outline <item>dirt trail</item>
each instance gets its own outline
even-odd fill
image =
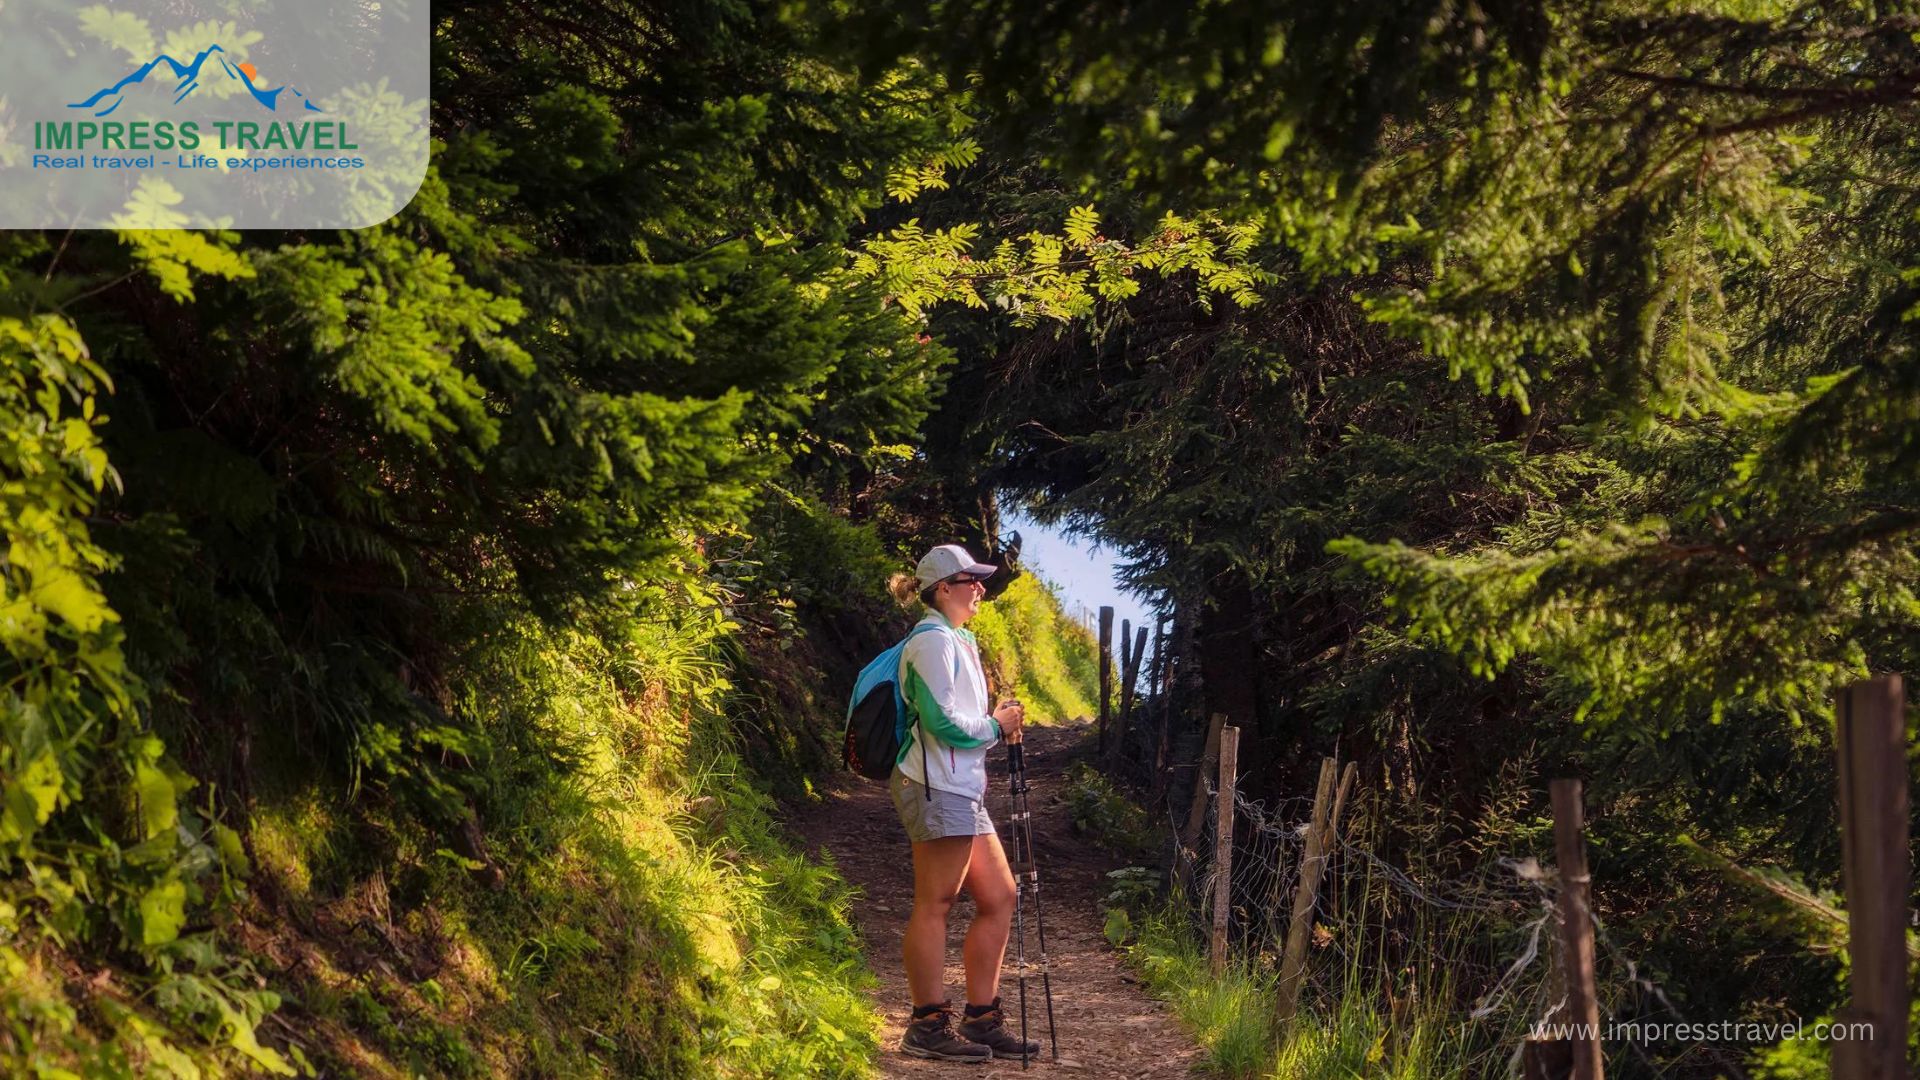
[[[1072,834],[1062,795],[1065,770],[1091,733],[1091,724],[1029,728],[1027,758],[1057,1023],[1060,1061],[1056,1064],[1046,1057],[1045,1012],[1037,976],[1028,980],[1029,1034],[1044,1046],[1031,1071],[1156,1080],[1190,1077],[1201,1052],[1164,1005],[1147,997],[1103,936],[1098,900],[1104,894],[1105,872],[1120,865]],[[960,1076],[1021,1071],[1018,1060],[996,1061],[985,1067],[921,1060],[900,1055],[897,1045],[910,1009],[899,950],[912,895],[910,848],[883,785],[843,773],[826,789],[822,803],[792,809],[789,824],[808,851],[828,850],[847,879],[864,890],[855,912],[879,986],[876,1004],[887,1020],[879,1066],[884,1077]],[[972,900],[963,894],[950,919],[947,982],[954,1002],[963,1000],[959,945],[972,916]],[[990,759],[989,809],[1007,841],[1004,750],[995,748]],[[1018,993],[1009,944],[1002,998],[1017,1030]],[[1028,957],[1037,956],[1036,941],[1029,925]]]

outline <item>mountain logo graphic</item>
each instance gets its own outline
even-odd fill
[[[202,86],[201,77],[211,59],[215,67],[207,73],[208,79],[236,79],[255,101],[269,111],[279,111],[285,95],[287,108],[295,108],[295,101],[304,106],[304,111],[321,112],[304,94],[290,86],[263,88],[258,70],[250,63],[231,60],[220,44],[212,44],[186,65],[166,54],[159,55],[112,85],[101,89],[83,101],[70,104],[70,108],[94,110],[95,117],[105,117],[114,112],[125,100],[124,93],[129,87],[141,84],[157,71],[170,72],[175,80],[173,103],[178,105]]]

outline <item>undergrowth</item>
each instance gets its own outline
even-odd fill
[[[1409,998],[1416,1003],[1396,1014],[1381,1007],[1368,980],[1349,976],[1326,1001],[1307,1000],[1294,1018],[1282,1024],[1274,1018],[1277,972],[1273,964],[1235,959],[1216,977],[1192,915],[1175,901],[1165,901],[1117,920],[1109,916],[1110,938],[1118,922],[1132,938],[1123,951],[1151,994],[1168,1002],[1205,1050],[1205,1067],[1223,1076],[1280,1080],[1458,1080],[1469,1076],[1467,1047],[1460,1042],[1457,1023],[1440,1004],[1452,1000],[1443,985]],[[1429,971],[1423,975],[1444,984],[1445,974]]]
[[[1119,855],[1130,857],[1147,857],[1162,848],[1163,832],[1151,816],[1090,764],[1078,761],[1068,770],[1063,794],[1073,828],[1097,844]]]
[[[329,850],[328,829],[308,829],[316,796],[311,789],[278,795],[255,829],[280,855],[268,869],[315,936],[267,943],[304,960],[289,968],[300,1009],[338,1024],[306,1051],[344,1074],[703,1076],[864,1076],[875,1046],[876,1024],[863,992],[869,979],[848,914],[849,890],[830,866],[811,863],[783,843],[771,801],[742,768],[727,721],[731,682],[716,657],[732,625],[696,588],[656,596],[648,617],[594,632],[548,630],[531,618],[478,627],[473,650],[456,667],[472,676],[458,691],[465,707],[492,717],[479,806],[500,886],[486,885],[486,863],[399,819],[375,820],[393,850],[367,867],[344,866]],[[385,923],[368,944],[386,960],[367,967],[323,930],[356,921]]]
[[[831,866],[808,861],[783,841],[772,802],[741,764],[729,719],[734,689],[722,646],[737,629],[708,587],[692,576],[673,586],[638,590],[630,616],[560,629],[506,604],[474,602],[448,616],[466,635],[436,704],[463,722],[469,736],[438,762],[472,801],[468,828],[449,828],[421,810],[412,791],[371,780],[357,786],[313,767],[302,744],[257,730],[247,844],[255,863],[245,881],[233,846],[227,899],[186,897],[167,925],[181,927],[145,965],[93,968],[43,903],[30,925],[5,904],[0,1072],[41,1076],[222,1076],[255,1069],[335,1077],[489,1076],[861,1076],[869,1073],[878,1028],[864,991],[870,980],[848,912],[850,891]]]
[[[432,618],[446,632],[437,680],[408,686],[424,716],[441,718],[415,737],[387,731],[373,715],[364,730],[391,742],[361,752],[420,762],[417,771],[328,769],[295,727],[262,723],[250,726],[245,812],[228,830],[214,800],[189,815],[191,784],[149,744],[134,743],[135,779],[167,798],[132,820],[186,859],[159,882],[186,881],[172,905],[133,895],[127,904],[129,933],[149,927],[145,960],[103,953],[63,930],[51,876],[1,908],[1,1070],[8,1075],[209,1077],[263,1071],[323,1077],[827,1077],[870,1074],[879,1023],[866,995],[871,980],[849,913],[851,891],[831,864],[807,860],[784,841],[765,775],[744,761],[741,734],[773,722],[825,730],[838,722],[832,694],[801,698],[798,713],[770,718],[762,684],[824,684],[806,649],[741,649],[793,579],[769,558],[759,589],[743,588],[741,571],[712,573],[689,551],[679,577],[627,587],[625,605],[561,625],[497,595],[443,600]],[[1092,643],[1039,581],[1020,579],[995,618],[1002,644],[986,646],[1039,710],[1083,711],[1092,680]],[[818,522],[807,526],[846,550],[816,565],[878,565],[871,536],[849,545]],[[781,639],[804,645],[809,629],[799,617],[776,627]]]
[[[1138,938],[1124,950],[1129,961],[1140,973],[1148,992],[1172,1005],[1176,1014],[1191,1030],[1205,1052],[1204,1067],[1232,1078],[1260,1076],[1273,1059],[1275,1040],[1271,1019],[1273,979],[1241,964],[1233,964],[1218,978],[1211,973],[1203,945],[1191,931],[1191,921],[1176,909],[1164,906],[1137,915]]]

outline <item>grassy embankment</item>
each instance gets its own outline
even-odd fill
[[[972,624],[991,675],[997,675],[997,685],[1027,704],[1029,722],[1043,723],[1089,716],[1095,712],[1098,689],[1098,651],[1093,635],[1067,615],[1057,595],[1044,580],[1030,573],[1015,579],[999,597],[984,605]]]
[[[171,972],[90,968],[43,933],[12,938],[0,1061],[8,1075],[197,1077],[269,1072],[340,1077],[485,1076],[858,1076],[867,1073],[877,1025],[863,992],[868,976],[848,916],[849,890],[831,869],[806,861],[783,841],[771,800],[742,766],[729,716],[734,690],[722,651],[737,631],[704,585],[665,588],[617,635],[555,629],[524,615],[476,608],[474,632],[449,668],[460,714],[485,717],[463,774],[485,825],[478,849],[433,826],[412,797],[374,784],[343,783],[293,742],[255,745],[247,842],[252,870],[240,895],[182,938],[215,966],[178,962]],[[223,1016],[211,993],[230,1000],[244,988],[263,1016]]]
[[[288,1018],[341,1073],[354,1074],[699,1076],[704,1075],[860,1075],[873,1044],[874,1022],[863,995],[866,976],[847,914],[849,891],[831,870],[805,861],[783,842],[770,800],[741,765],[729,722],[730,676],[719,656],[730,627],[717,612],[687,598],[667,618],[633,624],[625,641],[549,631],[529,622],[501,626],[506,644],[471,657],[469,693],[496,718],[498,753],[483,766],[492,795],[486,836],[503,881],[489,888],[475,861],[450,850],[444,838],[394,822],[357,822],[339,791],[300,781],[278,786],[255,818],[255,845],[266,886],[304,934],[251,926],[261,948],[282,955],[292,986]],[[355,962],[359,949],[378,957],[371,965]]]

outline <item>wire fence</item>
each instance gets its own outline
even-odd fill
[[[1361,1061],[1327,1069],[1281,1068],[1284,1075],[1517,1076],[1535,1034],[1573,1021],[1573,1009],[1596,1003],[1609,1077],[1746,1078],[1745,1062],[1773,1076],[1823,1060],[1826,1050],[1786,1045],[1804,1037],[1775,954],[1743,950],[1765,927],[1766,916],[1728,925],[1723,893],[1688,887],[1680,920],[1646,920],[1645,879],[1619,910],[1622,939],[1659,955],[1680,976],[1726,963],[1724,982],[1750,970],[1767,996],[1728,1001],[1724,985],[1699,998],[1699,1008],[1730,1010],[1716,1017],[1689,1016],[1680,1006],[1688,997],[1661,984],[1647,958],[1623,948],[1585,896],[1592,963],[1580,965],[1593,997],[1567,992],[1553,835],[1541,810],[1539,762],[1526,752],[1507,756],[1476,803],[1477,821],[1429,821],[1418,800],[1387,785],[1356,797],[1329,853],[1307,867],[1313,798],[1254,800],[1236,791],[1226,944],[1237,970],[1274,984],[1281,1007],[1290,999],[1317,1021],[1287,1035],[1360,1016],[1385,1038]],[[1164,860],[1201,941],[1213,938],[1215,733],[1176,708],[1192,675],[1149,665],[1150,693],[1114,719],[1111,748],[1103,722],[1101,759],[1109,781],[1143,795],[1145,805],[1167,808],[1172,849]],[[1881,676],[1847,687],[1837,699],[1840,823],[1849,831],[1842,881],[1884,883],[1876,867],[1905,865],[1908,834],[1906,755],[1877,749],[1906,743],[1906,702],[1900,676]],[[1908,941],[1913,919],[1903,880],[1901,891],[1862,884],[1863,907],[1845,922],[1850,1018],[1873,1017],[1870,1029],[1896,1033],[1856,1052],[1856,1075],[1902,1075],[1908,1000],[1903,966],[1920,951]],[[1281,972],[1304,879],[1318,876],[1300,933],[1308,960],[1297,983]],[[1377,1052],[1391,1058],[1430,1035],[1447,1049],[1409,1067],[1376,1068]],[[1553,826],[1577,831],[1579,815],[1563,816],[1557,794]],[[1701,928],[1702,940],[1672,941],[1674,927]],[[1828,904],[1786,897],[1833,919]]]
[[[1347,1027],[1377,1034],[1376,1055],[1419,1054],[1435,1071],[1399,1075],[1520,1076],[1522,1048],[1537,1025],[1553,1023],[1568,998],[1559,971],[1558,879],[1552,866],[1530,852],[1524,838],[1498,837],[1461,841],[1445,847],[1446,865],[1409,866],[1434,855],[1410,846],[1397,856],[1373,848],[1385,833],[1377,803],[1359,795],[1321,864],[1305,932],[1310,935],[1298,998],[1301,1013],[1320,1027]],[[1304,878],[1313,876],[1307,848],[1315,801],[1307,797],[1257,801],[1236,793],[1227,939],[1233,964],[1256,980],[1279,985],[1284,948]],[[1612,944],[1601,925],[1597,927],[1601,1015],[1683,1023],[1686,1019],[1644,967]],[[1179,841],[1182,822],[1169,813],[1172,877],[1202,940],[1213,924],[1215,815],[1210,804],[1203,826],[1185,847]],[[1706,1045],[1690,1052],[1712,1066],[1709,1075],[1741,1076],[1737,1054]],[[1678,1075],[1655,1047],[1630,1044],[1625,1049],[1651,1075]],[[1213,803],[1211,783],[1199,795]]]

